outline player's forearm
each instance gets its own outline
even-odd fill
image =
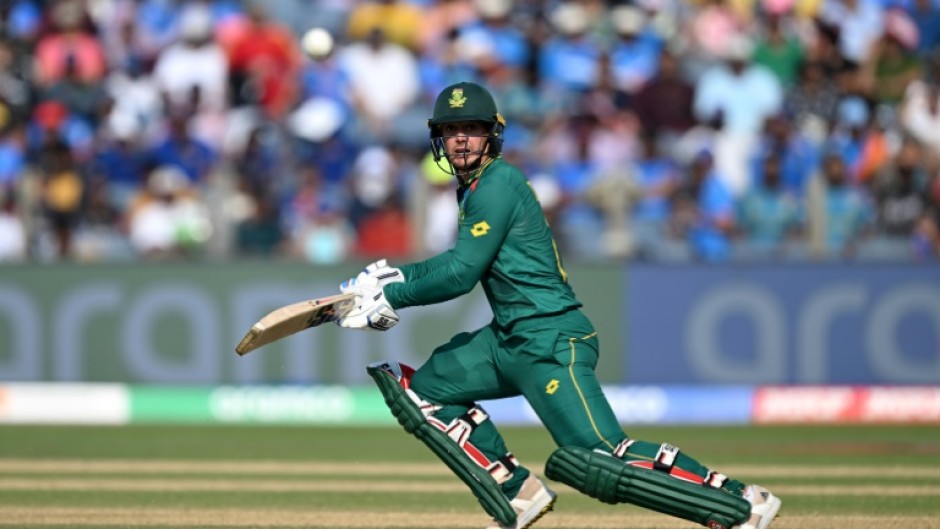
[[[481,274],[482,270],[475,270],[473,266],[452,257],[447,263],[432,270],[422,277],[412,280],[405,271],[406,282],[387,285],[384,290],[386,297],[394,308],[400,308],[438,303],[450,300],[467,293],[473,289]]]
[[[433,271],[445,266],[451,261],[453,254],[453,250],[451,249],[423,261],[407,264],[400,267],[403,274],[407,280],[417,280],[423,278]]]

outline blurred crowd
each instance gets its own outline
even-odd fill
[[[159,259],[272,258],[323,264],[375,257],[417,258],[450,248],[456,231],[455,182],[431,158],[426,125],[436,93],[454,81],[473,80],[490,87],[508,124],[503,155],[525,171],[549,217],[565,259],[585,262],[936,261],[940,245],[940,1],[934,0],[437,0],[5,0],[0,3],[0,262],[115,262]]]

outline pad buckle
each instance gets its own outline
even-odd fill
[[[678,448],[667,443],[664,443],[660,446],[653,464],[654,469],[669,474],[674,465],[679,452]]]

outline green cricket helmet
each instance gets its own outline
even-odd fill
[[[460,82],[446,87],[438,96],[434,106],[433,117],[428,120],[428,124],[434,158],[438,160],[445,156],[445,151],[441,125],[461,121],[479,121],[489,124],[488,145],[487,154],[494,157],[500,155],[503,139],[503,132],[506,123],[504,118],[499,114],[493,97],[486,89],[478,84],[470,82]]]

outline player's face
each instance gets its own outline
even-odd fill
[[[487,125],[480,121],[460,121],[441,125],[441,130],[448,159],[458,172],[474,169],[483,161],[483,152],[487,138]]]

